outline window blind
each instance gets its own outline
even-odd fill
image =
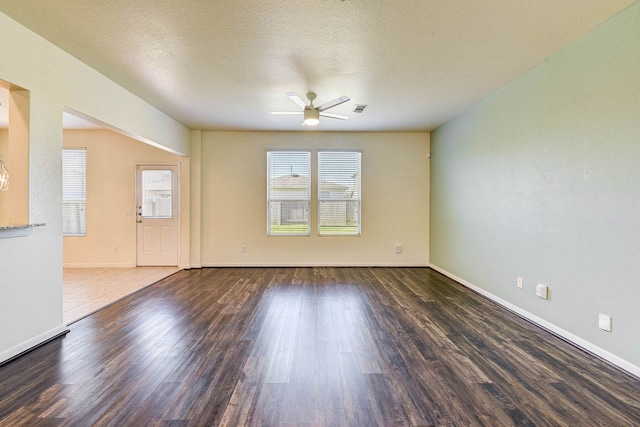
[[[267,151],[267,158],[267,235],[272,236],[310,236],[309,206],[311,194],[310,187],[310,151]]]
[[[318,151],[318,158],[318,231],[319,235],[357,236],[361,234],[361,216],[360,212],[361,200],[361,151]]]
[[[62,152],[62,182],[63,204],[62,227],[64,236],[86,236],[86,149],[64,149]]]

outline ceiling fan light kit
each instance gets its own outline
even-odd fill
[[[297,94],[291,92],[287,92],[287,96],[294,102],[303,109],[303,111],[275,112],[271,112],[272,115],[291,114],[304,114],[304,119],[303,124],[309,126],[315,126],[319,124],[320,116],[325,117],[342,120],[348,119],[348,116],[338,114],[326,113],[324,111],[351,100],[346,96],[340,97],[316,107],[312,104],[316,97],[316,93],[310,92],[306,95],[309,100],[308,106]]]
[[[311,126],[315,126],[319,124],[319,118],[320,112],[316,109],[305,108],[304,113],[304,125]]]

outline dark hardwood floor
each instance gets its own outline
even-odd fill
[[[213,268],[180,272],[71,325],[69,334],[0,367],[0,426],[515,426],[640,426],[640,382],[499,307],[428,268]]]

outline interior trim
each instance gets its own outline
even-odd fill
[[[0,366],[4,365],[26,353],[35,349],[61,336],[66,335],[69,331],[65,325],[61,325],[35,337],[27,341],[4,352],[0,353]]]
[[[431,263],[430,268],[452,279],[466,287],[496,303],[508,310],[530,322],[546,330],[564,340],[595,356],[608,362],[616,367],[637,378],[640,379],[640,367],[636,366],[629,362],[609,352],[580,337],[569,332],[509,302],[498,297],[475,285]]]

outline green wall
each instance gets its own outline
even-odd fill
[[[432,133],[430,224],[430,264],[459,279],[522,314],[640,376],[640,136],[640,3],[636,3],[615,17]],[[613,331],[607,333],[598,328],[598,313],[613,316]],[[550,289],[550,300],[535,297],[535,285],[545,283]],[[524,279],[523,290],[516,287],[517,276]]]

